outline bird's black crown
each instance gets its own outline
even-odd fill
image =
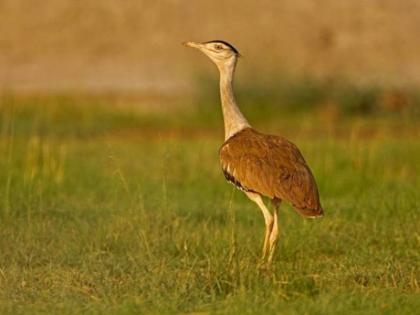
[[[238,51],[234,46],[227,42],[222,40],[212,40],[205,43],[220,43],[224,44],[232,49],[235,53],[239,55],[239,52]]]

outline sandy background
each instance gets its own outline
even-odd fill
[[[390,0],[338,1],[334,0],[232,1],[186,1],[166,0],[162,1],[60,0],[0,0],[0,90],[5,91],[66,91],[161,92],[176,93],[191,90],[198,74],[214,75],[212,65],[202,57],[180,45],[185,40],[204,41],[214,39],[224,39],[233,43],[245,57],[239,67],[238,76],[244,81],[262,77],[303,76],[326,78],[333,81],[338,78],[360,83],[390,86],[418,86],[420,82],[420,0]]]

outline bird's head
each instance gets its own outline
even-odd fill
[[[187,42],[183,43],[185,46],[195,48],[199,50],[209,57],[219,68],[226,66],[230,66],[235,65],[237,59],[240,55],[236,48],[232,45],[224,41],[220,40],[213,40],[206,42],[201,43],[193,42]]]

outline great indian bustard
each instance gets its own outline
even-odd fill
[[[239,52],[230,44],[220,39],[203,43],[189,42],[183,44],[187,46],[198,49],[210,58],[216,65],[220,73],[220,91],[225,133],[225,141],[220,149],[220,161],[223,172],[227,180],[243,191],[253,201],[258,205],[264,216],[266,229],[264,238],[262,259],[271,263],[279,233],[278,220],[278,208],[282,200],[290,203],[296,211],[305,217],[315,218],[323,215],[323,210],[319,200],[318,189],[314,178],[299,149],[292,143],[283,137],[263,134],[253,129],[243,115],[237,106],[233,92],[233,78]],[[272,214],[264,204],[262,196],[266,196],[273,201],[274,209]]]

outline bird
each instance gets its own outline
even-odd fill
[[[324,213],[315,179],[301,152],[296,145],[282,136],[265,134],[258,131],[251,126],[238,107],[233,90],[234,75],[238,59],[241,55],[233,45],[223,40],[212,40],[205,42],[183,42],[185,46],[197,49],[206,55],[218,68],[220,77],[219,82],[220,94],[224,125],[225,140],[220,148],[219,153],[221,167],[226,180],[245,193],[247,197],[258,205],[264,217],[265,229],[261,260],[263,266],[271,266],[279,236],[278,213],[282,200],[288,203],[303,217],[313,218],[322,217]],[[267,207],[264,200],[268,198],[273,205],[272,213]]]

